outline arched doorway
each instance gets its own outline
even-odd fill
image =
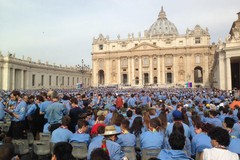
[[[202,67],[198,66],[194,68],[194,83],[203,83],[203,72]]]
[[[98,73],[98,84],[103,85],[104,85],[104,71],[103,70],[99,70]]]

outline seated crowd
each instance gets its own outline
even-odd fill
[[[138,90],[134,89],[130,90],[101,90],[91,90],[87,91],[83,94],[72,92],[59,92],[51,90],[47,92],[35,92],[29,95],[26,94],[22,91],[13,91],[6,96],[1,96],[0,101],[0,121],[6,123],[7,117],[10,117],[11,124],[7,133],[5,133],[1,130],[2,145],[0,145],[0,159],[11,159],[9,156],[16,159],[20,158],[15,155],[10,142],[6,142],[6,138],[19,139],[25,139],[25,132],[32,132],[35,140],[39,140],[39,132],[52,134],[50,142],[54,145],[52,160],[58,160],[73,159],[71,143],[82,143],[86,144],[88,151],[86,159],[91,160],[112,160],[131,159],[123,149],[127,147],[133,147],[136,154],[135,159],[142,159],[144,156],[144,150],[158,150],[157,154],[148,159],[171,160],[175,159],[182,160],[194,159],[201,160],[208,160],[212,159],[221,160],[238,160],[240,153],[240,112],[238,104],[237,106],[238,99],[228,92],[211,89],[158,89]]]

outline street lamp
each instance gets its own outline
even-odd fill
[[[82,58],[81,63],[81,65],[77,64],[79,65],[76,65],[76,68],[79,69],[81,75],[81,79],[82,87],[83,89],[83,74],[85,69],[84,66],[84,61]]]

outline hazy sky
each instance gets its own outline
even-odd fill
[[[72,65],[81,64],[81,58],[87,64],[91,65],[91,53],[93,37],[97,37],[101,32],[104,36],[109,35],[110,39],[116,39],[119,33],[123,39],[127,37],[128,33],[133,33],[137,36],[139,31],[143,34],[144,30],[148,29],[157,19],[161,6],[163,6],[168,19],[175,24],[180,34],[185,34],[187,28],[192,29],[198,24],[204,29],[208,27],[211,37],[211,42],[217,42],[220,37],[223,41],[228,34],[233,21],[237,20],[236,12],[240,12],[240,0],[149,0],[0,0],[0,51],[6,56],[8,51],[16,54],[16,57],[20,58],[30,56],[35,61],[39,59],[43,62],[48,61],[52,63],[67,65]]]

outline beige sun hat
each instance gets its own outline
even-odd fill
[[[115,126],[111,125],[112,126],[107,126],[105,127],[105,131],[103,135],[105,136],[110,135],[120,134],[122,133],[118,133],[116,130]]]

